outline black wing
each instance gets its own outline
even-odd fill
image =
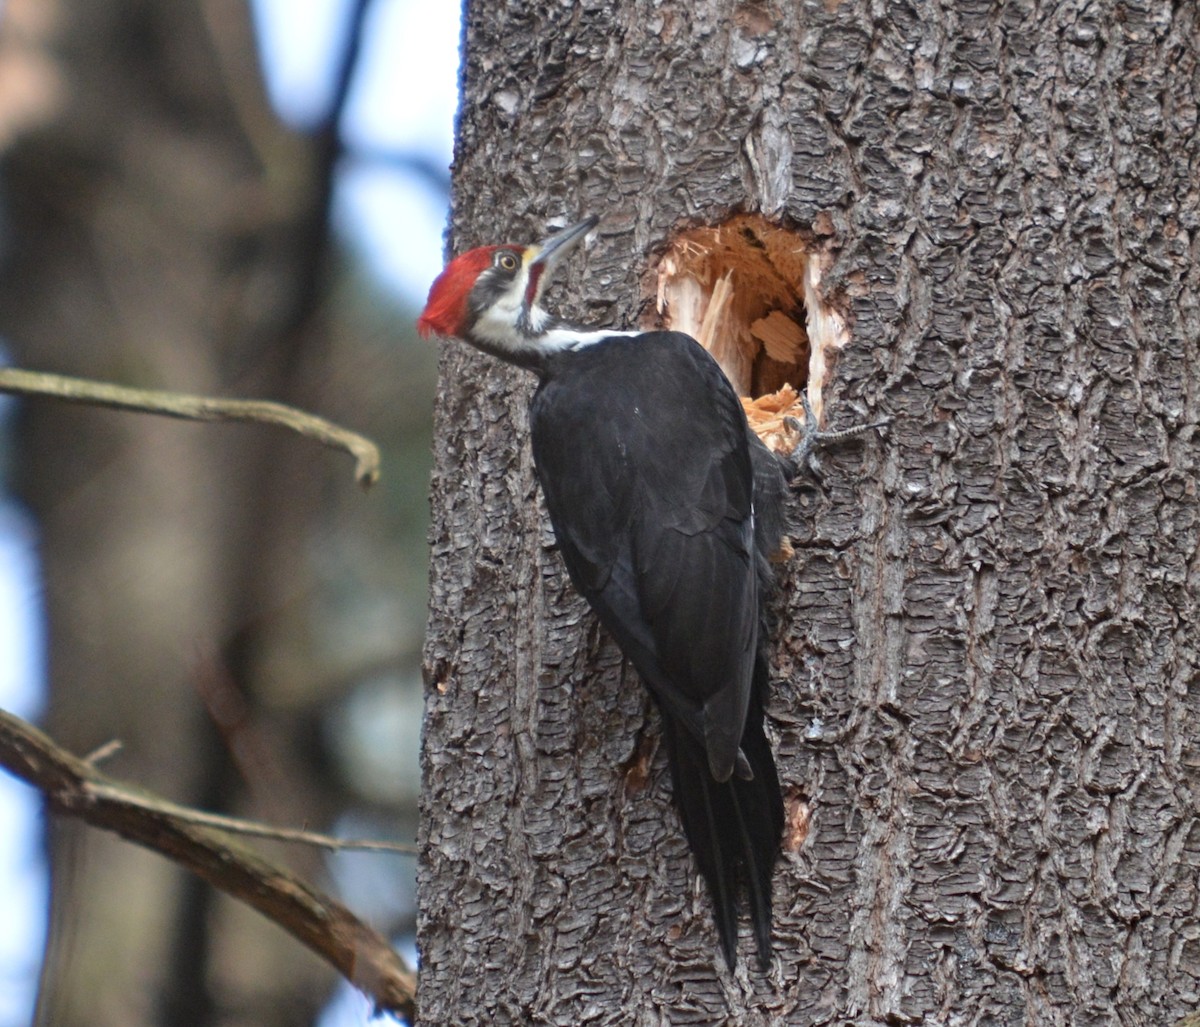
[[[714,360],[693,340],[679,333],[648,333],[634,337],[615,337],[551,359],[531,409],[533,452],[551,520],[570,576],[639,671],[659,703],[703,744],[714,779],[727,781],[735,766],[746,720],[757,642],[759,608],[752,500],[753,473],[742,406]]]

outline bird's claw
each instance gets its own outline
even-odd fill
[[[790,454],[787,461],[791,466],[791,478],[796,477],[802,469],[808,471],[809,475],[820,483],[822,477],[820,467],[814,453],[817,446],[837,442],[874,430],[883,431],[893,422],[890,417],[869,423],[835,431],[822,431],[816,428],[817,421],[806,391],[802,391],[800,396],[805,415],[804,423],[792,416],[785,416],[784,423],[787,428],[798,435],[800,440]]]

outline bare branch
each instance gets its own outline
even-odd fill
[[[378,481],[380,460],[378,448],[368,439],[316,416],[274,401],[217,398],[134,388],[91,380],[11,368],[0,368],[0,392],[47,397],[80,403],[199,421],[247,421],[281,426],[330,447],[349,452],[356,460],[355,478],[364,489]]]
[[[416,977],[384,937],[337,902],[321,894],[298,877],[225,838],[188,811],[142,791],[136,794],[56,744],[44,732],[0,709],[0,765],[42,792],[52,811],[72,816],[164,855],[266,916],[331,964],[374,1003],[377,1012],[389,1012],[415,1022]]]
[[[122,750],[124,744],[118,739],[111,739],[83,757],[84,762],[93,766],[98,766]]]
[[[274,827],[263,823],[201,811],[175,804],[163,799],[133,792],[126,788],[98,782],[90,782],[87,786],[92,795],[171,817],[185,822],[213,828],[228,833],[239,834],[335,851],[346,850],[384,852],[415,856],[419,851],[415,844],[380,840],[344,839],[302,829]],[[94,762],[94,756],[86,762]]]

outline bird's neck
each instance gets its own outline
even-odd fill
[[[639,332],[591,328],[563,321],[535,307],[530,316],[513,323],[499,323],[482,317],[467,334],[466,340],[480,350],[508,363],[531,370],[544,377],[551,359],[556,356],[580,350],[609,338],[635,335]]]

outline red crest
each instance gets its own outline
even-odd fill
[[[425,307],[417,322],[418,331],[424,337],[435,334],[447,337],[456,336],[465,326],[468,297],[479,275],[491,265],[495,253],[501,249],[510,249],[519,255],[520,247],[494,245],[475,248],[453,259],[432,284]]]

